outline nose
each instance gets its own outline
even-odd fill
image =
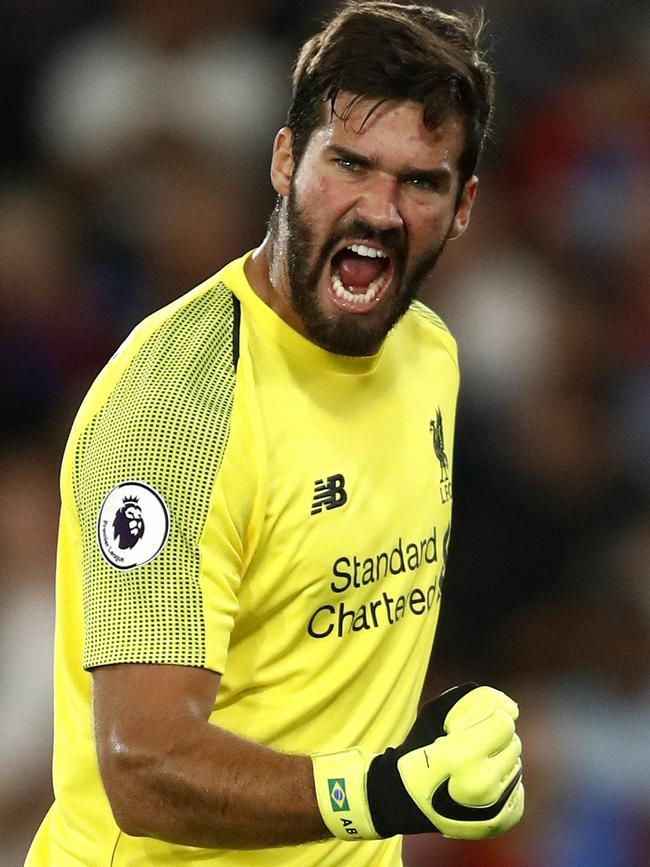
[[[399,229],[404,224],[398,205],[398,195],[399,187],[398,182],[395,178],[387,176],[376,176],[367,184],[357,202],[356,210],[358,217],[379,230]]]

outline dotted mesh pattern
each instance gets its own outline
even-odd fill
[[[413,301],[411,304],[411,310],[440,328],[448,332],[449,330],[443,320],[428,307],[420,301]]]
[[[233,296],[224,284],[216,284],[180,308],[155,331],[139,349],[102,407],[77,441],[73,475],[74,496],[82,531],[83,559],[83,600],[85,629],[84,668],[120,662],[143,662],[201,666],[205,659],[205,627],[199,576],[199,541],[208,510],[210,498],[228,438],[235,379],[232,356],[233,338]],[[127,571],[115,569],[102,558],[96,538],[97,518],[104,498],[115,485],[127,480],[139,480],[154,487],[163,496],[170,513],[170,533],[164,548],[151,562]]]

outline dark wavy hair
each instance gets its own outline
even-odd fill
[[[365,98],[376,101],[366,118],[383,102],[393,99],[407,99],[422,103],[424,124],[433,129],[453,113],[459,114],[464,122],[465,141],[458,168],[462,187],[475,171],[489,125],[494,99],[494,74],[478,44],[484,24],[482,11],[470,16],[458,13],[447,14],[429,6],[366,0],[349,0],[321,31],[306,42],[299,53],[294,71],[292,99],[286,123],[293,132],[293,153],[295,164],[299,163],[312,133],[324,120],[324,106],[329,104],[331,116],[335,115],[335,101],[341,90],[356,95],[339,116],[345,121],[358,101]]]

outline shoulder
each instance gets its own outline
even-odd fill
[[[428,345],[444,349],[449,355],[455,366],[458,367],[458,353],[456,340],[441,317],[425,304],[418,300],[413,300],[404,318],[405,331],[421,345],[423,341]]]
[[[114,364],[119,377],[129,373],[133,376],[136,369],[146,367],[148,375],[163,388],[169,387],[175,379],[185,379],[198,369],[209,375],[216,375],[222,367],[214,369],[215,356],[223,358],[225,368],[232,367],[234,331],[238,317],[238,302],[224,282],[216,275],[176,301],[145,319],[132,333],[118,350],[109,364]]]
[[[440,316],[429,307],[419,300],[413,300],[410,305],[409,312],[416,320],[423,324],[427,324],[450,335],[449,329]]]
[[[164,308],[147,317],[134,329],[110,360],[90,390],[80,414],[86,416],[109,404],[137,401],[138,410],[164,408],[167,415],[177,406],[186,405],[194,400],[205,400],[207,392],[220,381],[234,381],[239,304],[225,283],[216,275]]]
[[[77,471],[96,469],[98,465],[124,463],[124,471],[140,472],[145,464],[160,464],[161,469],[184,455],[187,460],[201,453],[221,452],[227,440],[236,379],[237,301],[218,275],[141,322],[114,355],[92,386],[77,415],[70,439]]]

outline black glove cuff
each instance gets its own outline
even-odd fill
[[[373,824],[378,834],[385,838],[400,834],[412,834],[430,832],[437,830],[412,800],[404,786],[397,767],[397,750],[390,748],[370,762],[367,779],[367,794],[369,807]]]

